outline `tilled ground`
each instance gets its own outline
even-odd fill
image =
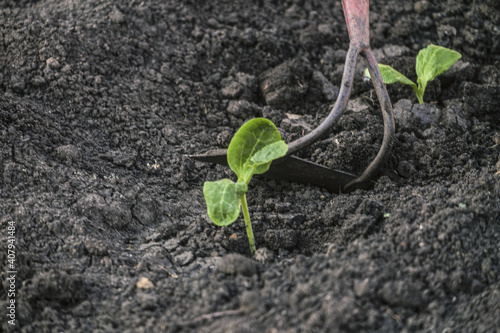
[[[395,111],[397,130],[393,150],[371,190],[336,195],[312,186],[254,178],[248,196],[259,252],[251,259],[243,221],[221,229],[209,222],[201,189],[204,181],[227,177],[228,169],[192,161],[186,155],[227,146],[235,130],[251,117],[264,116],[274,121],[288,143],[313,129],[327,115],[338,94],[348,40],[340,1],[295,0],[209,1],[42,0],[38,1],[0,1],[0,205],[2,286],[5,292],[0,300],[2,331],[51,332],[493,332],[500,327],[500,116],[500,9],[497,1],[371,1],[371,39],[378,61],[391,65],[413,80],[416,53],[431,43],[455,49],[464,56],[456,65],[429,85],[423,106],[418,105],[411,88],[398,85],[387,86]],[[360,174],[377,153],[383,133],[382,117],[371,83],[363,78],[364,62],[359,62],[349,109],[328,135],[299,156],[333,168]],[[15,261],[8,262],[8,232],[15,225]],[[9,296],[9,270],[16,270],[15,296]],[[15,326],[8,323],[8,304],[15,299]]]

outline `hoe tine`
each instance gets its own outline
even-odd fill
[[[344,12],[351,44],[357,44],[361,45],[361,55],[365,58],[381,108],[384,122],[384,135],[380,150],[375,158],[361,175],[356,179],[345,186],[345,189],[354,189],[365,183],[374,176],[381,166],[392,148],[395,126],[392,105],[384,83],[376,60],[370,48],[369,37],[369,0],[342,0]]]
[[[352,88],[356,63],[359,53],[367,60],[369,70],[372,75],[372,81],[381,106],[384,122],[384,138],[380,149],[377,155],[367,168],[362,175],[345,185],[344,190],[352,190],[358,188],[365,188],[367,183],[376,173],[391,150],[395,128],[393,114],[392,106],[384,84],[375,58],[370,48],[369,39],[369,0],[342,0],[343,7],[350,40],[350,44],[346,59],[339,96],[330,113],[324,121],[315,129],[303,137],[290,143],[288,154],[293,154],[311,145],[330,129],[338,120],[343,113],[347,105]]]
[[[395,125],[392,105],[384,83],[376,60],[370,48],[363,50],[362,55],[365,57],[372,80],[382,112],[384,124],[384,135],[380,150],[375,158],[366,169],[363,174],[345,186],[345,188],[351,190],[362,184],[364,184],[374,176],[391,150],[395,131]]]

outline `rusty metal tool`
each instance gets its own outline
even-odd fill
[[[276,179],[283,179],[294,182],[314,185],[325,188],[331,192],[347,192],[360,188],[366,189],[370,186],[371,180],[376,174],[392,147],[395,128],[392,106],[375,58],[369,44],[369,0],[342,0],[342,4],[350,41],[349,49],[347,53],[339,95],[330,113],[317,128],[300,138],[289,143],[287,156],[283,158],[273,162],[269,170],[264,176]],[[292,155],[310,146],[331,129],[341,116],[346,108],[351,92],[353,84],[356,62],[359,54],[366,60],[370,74],[382,112],[384,124],[384,137],[379,151],[375,158],[359,177],[342,171],[331,169]],[[205,162],[227,165],[227,150],[215,150],[203,154],[191,155],[192,159]]]

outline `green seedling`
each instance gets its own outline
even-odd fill
[[[249,183],[253,175],[265,173],[269,168],[272,161],[285,156],[288,150],[288,146],[282,139],[276,127],[270,120],[263,118],[255,118],[245,123],[235,134],[231,141],[227,151],[227,158],[229,166],[237,176],[237,183],[227,179],[212,182],[208,181],[204,183],[203,192],[207,206],[208,215],[215,225],[226,226],[235,222],[240,213],[240,205],[242,209],[252,256],[255,252],[255,243],[246,198]]]
[[[398,82],[404,84],[409,85],[414,89],[420,104],[424,103],[423,96],[428,82],[432,81],[438,76],[447,70],[456,62],[461,58],[461,54],[453,50],[431,44],[424,49],[420,50],[417,57],[416,62],[417,84],[416,84],[398,71],[387,65],[378,64],[383,80],[386,84],[390,84]],[[370,77],[369,69],[365,69],[365,76]]]

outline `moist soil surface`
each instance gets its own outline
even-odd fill
[[[65,0],[0,1],[0,199],[2,296],[0,300],[2,332],[493,332],[500,327],[500,159],[500,7],[498,1],[372,1],[370,8],[371,45],[379,62],[391,65],[414,81],[416,54],[430,43],[460,51],[462,59],[428,86],[421,106],[410,87],[397,84],[387,86],[395,111],[396,131],[393,148],[370,189],[333,194],[316,186],[254,177],[247,197],[258,249],[255,257],[250,256],[243,219],[221,229],[209,220],[202,191],[204,181],[232,177],[229,168],[192,161],[187,155],[227,146],[234,132],[248,119],[265,116],[275,122],[287,143],[315,128],[328,114],[337,96],[349,42],[340,1],[300,0],[195,1]],[[377,154],[383,135],[383,119],[371,82],[363,78],[364,60],[358,62],[350,104],[338,123],[321,140],[299,154],[301,158],[359,175]]]

